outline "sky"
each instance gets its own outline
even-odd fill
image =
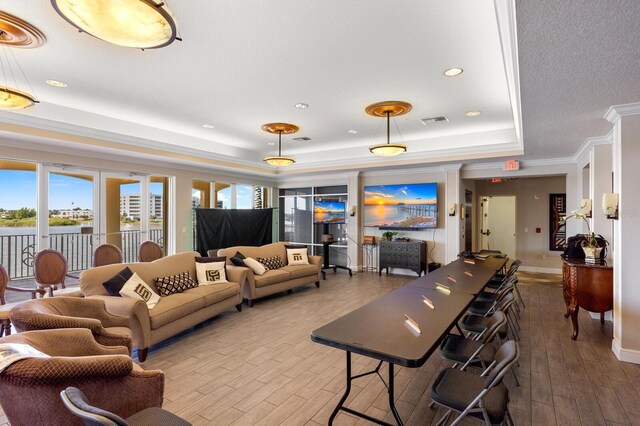
[[[93,183],[92,181],[51,173],[49,184],[49,210],[71,209],[78,207],[82,209],[93,209]],[[0,170],[0,208],[7,210],[15,210],[23,207],[36,208],[36,172],[29,171]],[[134,194],[140,192],[140,183],[121,185],[121,194]],[[152,193],[162,193],[162,183],[150,183],[150,189]]]
[[[429,184],[416,184],[367,186],[364,188],[365,194],[364,201],[365,205],[395,205],[399,203],[412,204],[432,204],[437,202],[437,183],[431,183]]]

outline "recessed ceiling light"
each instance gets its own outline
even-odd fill
[[[481,111],[477,110],[474,110],[466,112],[466,115],[470,117],[476,117],[481,115],[482,113]]]
[[[275,146],[275,142],[268,142],[268,145],[271,146]]]
[[[305,109],[309,107],[309,105],[305,103],[298,103],[294,106],[299,109]]]
[[[348,133],[351,134],[357,134],[358,132],[358,130],[355,130],[351,129],[353,130],[348,130]]]
[[[214,125],[210,124],[203,124],[202,127],[208,129],[214,129],[215,127]]]
[[[56,80],[46,80],[46,83],[51,86],[56,87],[64,88],[68,86],[65,82],[60,81]]]
[[[463,69],[459,68],[451,68],[444,71],[443,74],[448,77],[452,77],[460,75],[463,73]]]

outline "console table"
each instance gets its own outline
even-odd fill
[[[563,294],[566,306],[565,318],[571,316],[573,327],[572,339],[576,340],[579,332],[578,313],[580,307],[591,312],[599,312],[601,323],[604,323],[604,313],[613,309],[613,268],[604,261],[594,264],[585,263],[584,259],[576,259],[568,258],[563,260]]]
[[[387,276],[390,267],[408,269],[414,271],[420,276],[424,271],[425,275],[427,271],[426,252],[426,242],[417,240],[415,241],[380,241],[379,276],[382,274],[382,269],[386,268]]]

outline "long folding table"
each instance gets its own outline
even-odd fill
[[[329,420],[330,426],[340,410],[382,425],[391,424],[344,406],[351,389],[351,384],[354,379],[372,374],[378,375],[387,388],[390,409],[398,425],[404,425],[394,404],[394,365],[412,368],[421,367],[466,311],[478,292],[482,291],[491,279],[506,263],[507,259],[488,258],[483,261],[477,260],[472,264],[460,259],[395,290],[312,332],[311,337],[312,341],[346,351],[346,389]],[[377,367],[371,371],[353,376],[351,366],[351,353],[358,354],[379,360]],[[380,372],[383,361],[389,364],[388,378],[386,382]],[[435,288],[442,280],[449,291]]]

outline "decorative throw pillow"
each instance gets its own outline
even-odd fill
[[[265,266],[266,270],[271,270],[281,268],[285,266],[285,265],[279,255],[277,255],[270,257],[266,258],[258,257],[257,260],[259,262]]]
[[[227,283],[225,266],[226,262],[226,257],[223,257],[224,261],[213,261],[203,262],[196,259],[196,271],[198,283],[200,285],[207,285]],[[211,260],[215,258],[207,258]]]
[[[233,265],[243,267],[245,266],[244,259],[246,259],[246,258],[243,254],[238,251],[237,251],[235,255],[233,257],[229,258]]]
[[[107,291],[111,296],[116,296],[120,297],[119,293],[122,288],[129,279],[133,276],[133,272],[127,266],[117,274],[112,277],[108,280],[103,283],[103,285]]]
[[[288,245],[286,249],[287,255],[287,261],[288,265],[307,265],[309,264],[307,248],[306,247],[302,248],[288,248]]]
[[[263,264],[259,262],[255,259],[248,257],[243,260],[245,261],[244,262],[245,266],[249,267],[255,274],[259,275],[263,275],[267,270]]]
[[[160,296],[153,291],[134,271],[132,276],[125,284],[119,293],[122,296],[142,300],[147,304],[148,309],[153,309],[160,300]]]
[[[182,273],[167,277],[154,278],[155,284],[161,296],[167,296],[176,293],[180,293],[188,289],[197,287],[198,283],[193,279],[188,271]]]

